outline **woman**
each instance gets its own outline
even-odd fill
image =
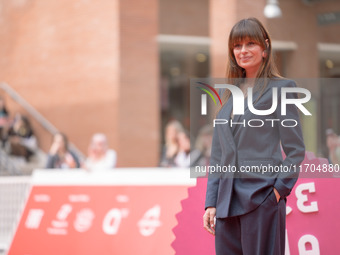
[[[204,125],[200,130],[197,137],[195,144],[195,148],[192,152],[190,156],[191,158],[191,166],[208,166],[210,161],[213,131],[213,127],[209,125]]]
[[[178,143],[178,152],[174,159],[174,162],[177,167],[179,167],[186,168],[190,166],[190,137],[189,133],[185,130],[179,132],[177,137]]]
[[[30,159],[30,157],[34,155],[38,149],[38,144],[36,136],[35,136],[30,122],[28,118],[20,114],[17,114],[12,125],[9,130],[7,136],[5,140],[9,148],[8,148],[10,155],[19,156],[24,157],[28,162]]]
[[[177,166],[175,162],[174,162],[179,150],[178,138],[178,134],[183,131],[183,127],[179,121],[175,120],[171,120],[171,121],[167,123],[165,130],[165,145],[162,151],[161,161],[160,162],[159,166],[162,167],[175,167]]]
[[[3,135],[6,130],[8,125],[8,121],[9,115],[8,110],[7,110],[4,98],[0,96],[0,139],[2,143],[4,139]]]
[[[117,161],[117,154],[115,150],[109,148],[109,145],[108,140],[106,135],[101,133],[97,133],[93,135],[91,142],[88,148],[88,157],[85,162],[83,167],[88,170],[91,171],[103,171],[110,170],[116,167]]]
[[[57,168],[60,169],[79,168],[80,166],[79,160],[77,156],[71,151],[69,150],[68,145],[68,140],[65,134],[61,133],[56,133],[53,138],[53,142],[49,152],[47,161],[46,168],[51,169]]]
[[[285,242],[285,232],[286,198],[290,193],[298,177],[298,173],[293,171],[304,159],[305,150],[297,108],[292,104],[287,104],[287,115],[281,114],[281,88],[286,87],[296,87],[295,82],[280,77],[273,61],[270,35],[256,17],[242,20],[235,24],[230,33],[228,42],[229,52],[227,75],[228,82],[238,86],[247,98],[247,93],[252,93],[248,88],[253,88],[253,105],[256,110],[268,110],[274,103],[272,92],[276,90],[278,97],[276,110],[269,115],[264,116],[256,115],[245,106],[243,115],[233,114],[233,98],[229,90],[225,90],[223,97],[224,102],[217,114],[217,119],[230,119],[231,123],[246,123],[253,119],[261,119],[265,124],[260,127],[253,127],[249,125],[216,125],[213,136],[210,166],[218,165],[234,167],[235,172],[231,171],[224,173],[210,172],[207,187],[205,213],[203,217],[204,228],[215,237],[216,254],[277,255],[284,254]],[[263,174],[264,166],[284,168],[287,172],[282,171]],[[295,120],[296,126],[285,127],[281,124],[286,119]],[[287,98],[297,98],[297,93],[287,93]],[[282,157],[281,145],[286,156],[285,161]],[[269,122],[265,119],[275,119],[279,121]],[[259,170],[253,172],[244,170],[254,169]],[[257,121],[251,124],[258,125]],[[216,223],[213,221],[216,215]]]

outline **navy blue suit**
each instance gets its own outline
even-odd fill
[[[248,213],[254,213],[253,220],[259,223],[256,229],[260,229],[261,224],[266,224],[266,212],[270,211],[267,207],[264,212],[258,212],[267,206],[275,197],[273,186],[277,189],[281,197],[278,207],[282,208],[278,215],[283,213],[286,198],[290,193],[297,180],[298,172],[294,172],[303,160],[305,155],[305,149],[297,107],[291,104],[287,105],[287,115],[281,115],[281,87],[296,87],[295,81],[283,79],[271,79],[264,91],[258,91],[253,94],[254,109],[262,110],[269,109],[272,105],[272,88],[276,87],[278,91],[278,106],[272,114],[264,116],[255,115],[247,108],[247,100],[245,100],[245,110],[244,115],[233,115],[233,122],[246,123],[233,125],[231,128],[229,124],[217,124],[214,130],[210,166],[235,166],[237,172],[210,173],[207,187],[205,207],[216,207],[216,217],[218,221],[216,227],[216,251],[222,250],[218,233],[220,218],[229,222],[235,220],[234,216],[246,216],[236,220],[233,224],[241,224],[243,218],[253,218]],[[242,167],[257,167],[260,171],[263,165],[280,166],[285,166],[288,172],[273,172],[265,174],[252,172],[238,172]],[[215,118],[230,120],[233,104],[232,95],[228,101],[219,112]],[[265,124],[261,127],[251,127],[246,124],[252,119],[261,119]],[[294,119],[298,124],[294,127],[284,127],[280,122],[286,119]],[[285,226],[278,226],[281,230],[281,236],[276,241],[284,242],[284,232]],[[279,253],[264,252],[263,248],[259,248],[259,253],[248,253],[252,254],[281,254]],[[287,93],[287,98],[297,98],[297,93]],[[243,252],[246,247],[254,245],[243,240]],[[281,215],[280,224],[285,224],[285,215]],[[286,159],[282,159],[281,145],[286,155]],[[271,122],[264,119],[279,119],[279,121]],[[257,233],[257,235],[267,235],[271,233]],[[242,254],[228,252],[219,254]],[[258,214],[264,217],[263,223]],[[277,231],[268,229],[262,231]],[[275,225],[273,222],[267,224]],[[289,125],[293,125],[290,120]],[[280,245],[276,243],[274,247]],[[262,241],[258,239],[257,243]]]

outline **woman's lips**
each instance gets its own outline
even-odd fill
[[[243,57],[239,60],[243,61],[246,61],[250,59],[252,57],[250,56],[248,57]]]

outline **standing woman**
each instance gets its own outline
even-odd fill
[[[56,133],[53,138],[53,142],[49,151],[46,166],[47,169],[56,169],[54,168],[62,169],[79,168],[80,166],[79,160],[75,153],[74,153],[69,149],[69,145],[67,136],[65,134],[61,133]]]
[[[285,239],[286,198],[290,193],[297,180],[298,174],[292,170],[304,160],[305,148],[297,108],[294,104],[286,104],[286,114],[281,113],[281,89],[285,87],[296,87],[295,82],[281,77],[278,73],[273,60],[270,36],[260,21],[255,18],[248,18],[240,21],[234,25],[229,36],[229,54],[227,72],[227,79],[242,90],[247,100],[252,100],[254,108],[258,110],[264,110],[271,109],[274,104],[273,95],[276,89],[278,97],[276,109],[265,116],[255,115],[245,104],[244,115],[233,114],[233,98],[229,90],[225,90],[223,94],[223,103],[217,114],[216,119],[229,119],[228,125],[216,125],[214,129],[210,166],[230,166],[236,168],[237,172],[221,173],[210,173],[207,186],[204,220],[204,227],[207,231],[215,236],[215,244],[216,254],[235,255],[239,254],[252,255],[284,255]],[[261,171],[264,165],[288,169],[288,171],[272,172],[265,176]],[[259,122],[253,122],[252,126],[247,124],[250,119],[261,119],[264,124],[260,127],[253,127]],[[281,125],[284,119],[293,120],[296,125]],[[287,93],[286,98],[297,98],[297,93]],[[242,172],[242,169],[256,169],[260,172]],[[281,146],[286,156],[283,161]],[[250,94],[248,88],[252,88],[254,93]],[[264,121],[267,119],[276,119],[277,121]],[[216,223],[213,221],[216,215]]]

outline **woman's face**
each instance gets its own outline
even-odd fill
[[[173,125],[169,125],[166,130],[166,140],[169,142],[173,142],[173,143],[177,142],[177,130],[175,126]]]
[[[101,138],[94,138],[91,143],[90,148],[93,154],[97,156],[98,157],[104,156],[106,153],[108,149],[107,141]]]
[[[238,65],[243,68],[247,71],[253,71],[253,72],[258,70],[263,60],[263,51],[264,49],[258,44],[254,41],[250,39],[245,39],[242,41],[234,44],[233,51],[236,60]]]
[[[181,150],[185,151],[189,151],[190,149],[190,140],[186,135],[185,133],[179,133],[178,136],[178,140],[179,146],[181,149]]]
[[[65,139],[61,136],[63,135],[57,134],[54,137],[54,143],[58,145],[58,148],[62,150],[63,151],[67,148],[65,148],[66,146],[64,140]]]

